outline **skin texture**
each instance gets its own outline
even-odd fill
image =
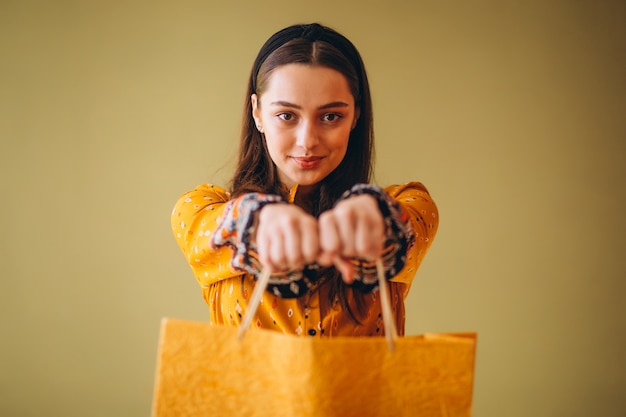
[[[281,182],[289,188],[299,184],[295,205],[266,205],[259,214],[259,225],[255,237],[261,261],[272,272],[299,269],[314,261],[324,265],[334,264],[348,283],[353,282],[353,270],[347,258],[375,259],[381,254],[384,237],[383,220],[375,199],[367,195],[357,196],[341,202],[332,209],[321,214],[318,221],[307,212],[307,199],[317,184],[332,172],[345,157],[351,129],[355,126],[359,113],[345,77],[339,72],[325,67],[300,64],[288,64],[277,68],[271,75],[267,87],[262,96],[251,95],[252,113],[258,128],[264,135],[270,155],[277,168]]]

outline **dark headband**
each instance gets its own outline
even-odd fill
[[[256,93],[256,81],[261,66],[268,56],[283,45],[292,40],[297,39],[305,39],[312,42],[318,41],[322,41],[330,44],[339,50],[349,61],[360,78],[362,77],[362,61],[358,52],[353,44],[345,37],[334,30],[316,23],[311,24],[299,25],[291,26],[281,30],[270,37],[262,47],[258,54],[253,66],[251,84],[253,93]],[[363,81],[360,79],[359,84]]]

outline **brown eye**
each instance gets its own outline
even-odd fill
[[[323,114],[322,120],[326,122],[336,122],[340,120],[342,116],[340,114],[334,113],[329,113],[324,115]]]
[[[278,118],[284,121],[292,121],[294,117],[293,114],[289,113],[281,113],[277,115]]]

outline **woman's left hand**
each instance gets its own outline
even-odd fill
[[[318,258],[318,263],[324,266],[335,265],[342,275],[345,282],[351,284],[354,280],[354,267],[348,258],[359,258],[367,260],[374,260],[381,256],[385,236],[383,218],[375,198],[369,195],[358,195],[339,202],[334,208],[323,213],[319,217],[318,223],[320,244],[320,254]]]

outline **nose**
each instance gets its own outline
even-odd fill
[[[296,145],[302,148],[307,149],[313,149],[319,142],[319,134],[318,130],[314,121],[303,120],[298,127],[296,134]]]

